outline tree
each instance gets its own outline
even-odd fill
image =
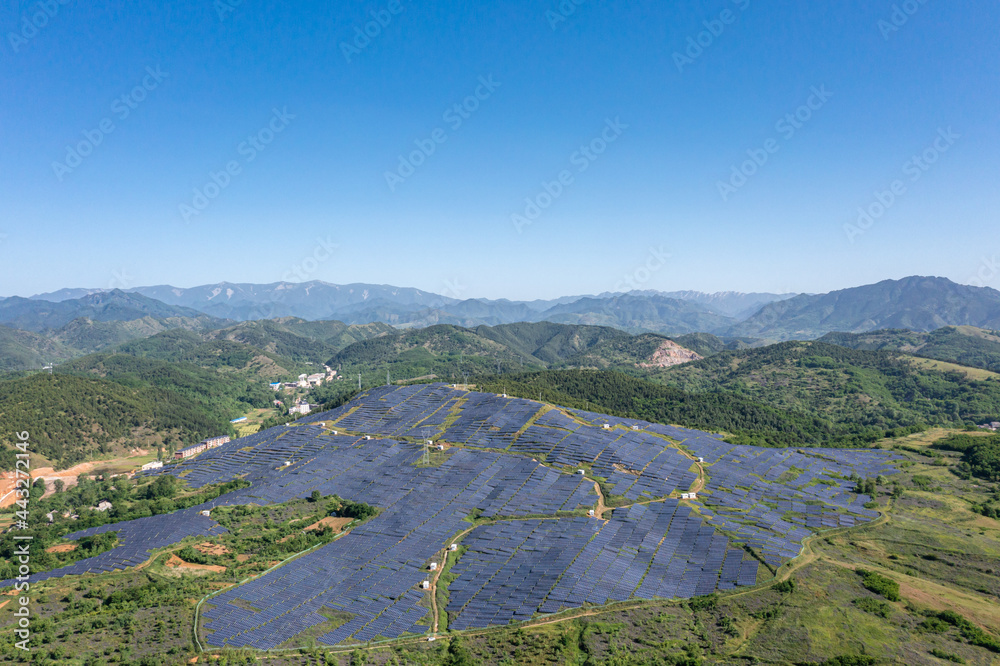
[[[310,501],[314,503],[321,501],[322,496],[321,492],[318,490],[313,490],[310,496]]]
[[[65,482],[61,479],[56,479],[53,484],[56,493],[62,493],[65,488]]]

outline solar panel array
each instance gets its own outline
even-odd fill
[[[359,642],[427,632],[430,620],[420,585],[446,545],[470,527],[469,515],[495,519],[461,538],[468,550],[454,565],[448,608],[453,629],[483,627],[528,619],[538,613],[632,598],[685,598],[757,583],[758,563],[740,547],[749,544],[768,564],[777,565],[798,554],[802,539],[819,529],[856,524],[878,515],[862,506],[869,498],[852,493],[848,475],[893,474],[891,455],[875,451],[761,449],[729,444],[709,433],[574,410],[553,410],[531,401],[456,390],[442,384],[378,388],[337,409],[251,435],[149,473],[178,475],[195,487],[245,478],[251,485],[189,510],[74,533],[72,539],[115,529],[122,545],[97,557],[34,578],[117,570],[147,560],[151,551],[191,536],[214,536],[225,530],[198,511],[224,505],[281,503],[319,491],[378,506],[382,514],[319,549],[211,599],[205,611],[208,644],[272,649],[312,628],[323,643]],[[636,503],[596,519],[583,517],[537,518],[596,506],[595,482],[573,472],[586,465],[611,493]],[[423,443],[396,440],[403,437],[458,443],[437,466],[420,465]],[[689,491],[697,480],[692,457],[702,457],[709,481],[699,493],[698,511],[670,496]],[[330,611],[348,614],[349,621],[328,631],[322,628]],[[319,422],[348,435],[326,434]]]
[[[34,582],[71,575],[107,573],[138,565],[148,560],[153,549],[169,546],[191,536],[214,537],[227,531],[210,518],[200,515],[196,509],[186,509],[178,512],[142,518],[125,522],[91,528],[66,535],[67,539],[75,540],[108,532],[116,532],[120,544],[113,549],[62,568],[47,572],[33,573],[30,579]],[[13,580],[0,581],[0,588],[15,584]]]

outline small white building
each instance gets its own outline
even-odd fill
[[[210,517],[210,510],[204,510],[200,512],[200,515],[207,517]]]
[[[586,473],[584,469],[579,469],[577,472],[578,475],[585,475],[585,473]]]
[[[449,547],[449,551],[454,552],[456,552],[458,549],[458,545],[456,544],[451,544]]]
[[[431,562],[430,565],[430,570],[432,571],[436,571],[438,566],[436,562]]]
[[[607,423],[606,423],[601,427],[606,430],[607,430],[611,429],[611,425]]]
[[[443,451],[445,450],[445,446],[442,444],[438,444],[436,447],[438,451]]]
[[[703,457],[698,457],[698,463],[704,463],[705,461]]]
[[[100,512],[104,512],[109,510],[113,508],[112,503],[106,500],[101,500],[103,501],[99,502],[95,510]]]
[[[592,509],[588,511],[588,516],[593,517],[595,517],[595,511],[596,510]]]
[[[632,425],[631,428],[632,430],[637,431],[641,428],[637,425]]]
[[[162,468],[165,464],[161,461],[152,461],[141,466],[141,471],[149,471],[149,470]]]
[[[430,588],[430,583],[428,580],[424,580],[421,585],[422,589],[427,590]]]

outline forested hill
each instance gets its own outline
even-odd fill
[[[896,352],[856,350],[820,342],[789,342],[757,349],[723,352],[705,360],[651,373],[656,380],[691,393],[723,391],[749,398],[781,409],[819,416],[835,422],[883,429],[919,424],[961,427],[1000,419],[1000,377],[985,372],[979,380],[964,372],[942,371],[923,366],[917,359]]]
[[[855,447],[867,445],[885,438],[916,431],[920,427],[884,429],[841,423],[803,413],[783,411],[749,398],[725,392],[691,393],[616,371],[570,370],[553,370],[480,379],[478,390],[507,394],[582,409],[705,430],[727,432],[732,442],[774,447],[815,446]]]
[[[1000,372],[1000,331],[986,330],[967,326],[957,327],[945,327],[928,333],[899,329],[891,329],[858,334],[842,333],[829,333],[819,341],[860,350],[894,350],[934,359]]]
[[[230,428],[224,414],[213,412],[197,401],[181,393],[140,383],[130,386],[100,378],[42,373],[34,376],[0,381],[0,455],[5,469],[13,469],[12,432],[30,432],[31,452],[43,456],[60,469],[99,456],[146,444],[152,446],[162,442],[177,444],[195,442],[207,436],[229,432]]]

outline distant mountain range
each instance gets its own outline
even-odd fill
[[[993,289],[960,285],[944,278],[928,277],[911,277],[900,280],[888,280],[875,284],[817,295],[800,295],[784,301],[769,303],[744,321],[729,328],[727,332],[730,336],[760,338],[776,340],[813,339],[832,332],[858,333],[881,329],[906,329],[925,332],[948,326],[972,326],[985,329],[1000,329],[1000,292]]]
[[[292,317],[310,320],[337,320],[350,324],[385,323],[402,328],[420,328],[441,324],[469,327],[524,322],[550,322],[610,326],[633,332],[655,332],[677,335],[702,331],[722,333],[766,304],[791,298],[792,294],[672,292],[638,291],[626,294],[608,293],[595,296],[573,296],[548,300],[520,301],[480,299],[460,300],[411,288],[366,284],[334,285],[319,281],[300,283],[277,283],[265,285],[225,283],[183,289],[170,286],[139,287],[123,292],[162,303],[159,311],[148,303],[128,302],[115,291],[65,289],[24,299],[12,297],[10,305],[0,300],[0,323],[35,331],[66,325],[74,309],[95,320],[109,320],[108,314],[91,312],[100,299],[123,300],[123,308],[138,309],[154,317],[178,316],[191,317],[192,311],[230,322]],[[48,306],[26,307],[25,301],[54,304]],[[13,314],[29,311],[19,318],[3,312],[5,304]],[[162,306],[177,309],[166,313]]]
[[[474,299],[460,300],[415,289],[371,284],[335,285],[317,281],[263,285],[223,283],[186,289],[165,286],[141,287],[129,290],[66,289],[29,298],[16,297],[0,298],[0,326],[8,327],[0,337],[0,369],[38,366],[41,361],[60,361],[179,328],[200,333],[228,329],[242,322],[281,320],[264,334],[258,329],[244,331],[256,346],[278,345],[290,326],[299,334],[312,321],[344,327],[379,324],[379,336],[392,329],[415,330],[441,325],[470,329],[539,322],[611,328],[634,334],[653,333],[674,338],[689,336],[690,349],[702,355],[794,339],[811,340],[832,333],[862,333],[889,328],[926,332],[949,326],[970,326],[988,330],[1000,329],[1000,291],[956,284],[944,278],[912,277],[815,295],[635,291],[532,301]],[[349,335],[338,347],[357,341]],[[332,347],[325,342],[318,347],[328,353]],[[11,328],[36,335],[15,334]]]

